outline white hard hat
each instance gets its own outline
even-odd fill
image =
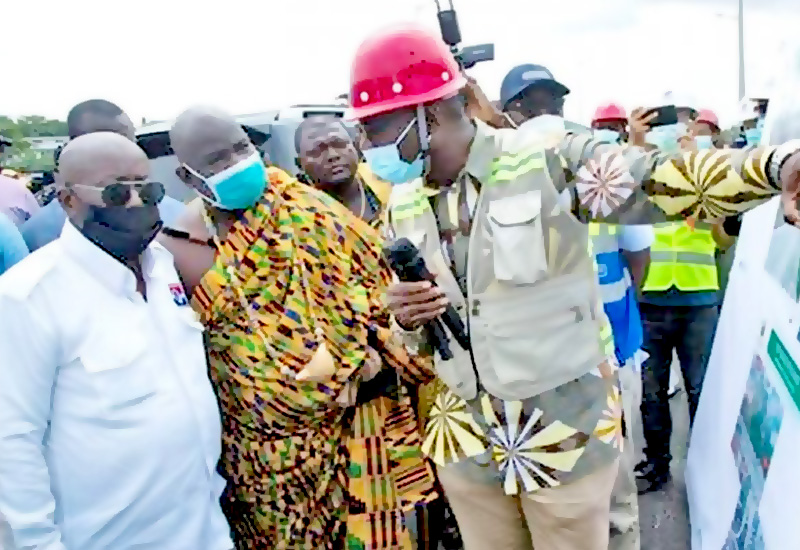
[[[740,101],[738,109],[737,123],[741,123],[758,118],[759,114],[757,107],[757,101],[750,99],[745,99]]]

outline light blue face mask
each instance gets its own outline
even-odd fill
[[[680,129],[678,124],[672,124],[674,125],[659,126],[651,129],[645,136],[645,141],[649,144],[654,146],[663,152],[670,154],[678,151],[679,147],[678,139],[680,136]]]
[[[182,164],[189,172],[203,181],[214,196],[213,198],[201,193],[198,193],[204,200],[224,210],[233,210],[246,209],[254,206],[263,195],[266,187],[266,169],[259,153],[255,151],[251,156],[216,174],[207,178],[202,176],[189,166]]]
[[[364,150],[363,154],[371,169],[376,176],[395,185],[406,183],[423,176],[425,169],[425,154],[428,148],[427,129],[424,117],[420,108],[415,119],[411,121],[394,143]],[[420,121],[420,141],[422,149],[413,162],[409,163],[403,160],[400,153],[399,145],[417,121]]]
[[[762,128],[758,127],[746,129],[744,132],[748,147],[749,146],[758,146],[761,140]]]
[[[593,131],[593,136],[597,141],[610,144],[619,143],[620,139],[620,133],[617,131],[609,129],[597,129]]]
[[[699,135],[694,137],[695,142],[698,150],[711,149],[713,146],[712,137],[707,135]]]

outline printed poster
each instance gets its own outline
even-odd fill
[[[800,477],[796,465],[800,457],[800,283],[800,230],[786,224],[776,200],[746,216],[715,341],[696,420],[690,442],[686,473],[689,500],[693,550],[800,550],[800,538],[796,534],[800,513]]]

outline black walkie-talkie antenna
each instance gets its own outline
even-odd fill
[[[458,47],[462,40],[456,12],[453,5],[453,1],[449,0],[449,9],[443,10],[439,0],[435,0],[437,8],[437,16],[443,41],[449,46],[454,55],[459,51]]]
[[[443,9],[439,0],[434,0],[437,8],[437,16],[443,41],[448,45],[453,55],[458,62],[462,70],[469,69],[477,63],[494,59],[494,48],[493,44],[486,44],[478,46],[461,47],[462,38],[456,12],[453,4],[453,0],[449,0],[449,9]]]

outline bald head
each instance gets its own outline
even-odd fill
[[[170,132],[171,145],[182,167],[178,169],[178,176],[186,183],[203,194],[208,194],[205,185],[197,176],[207,178],[217,174],[257,153],[255,147],[239,123],[229,114],[214,107],[201,106],[188,109],[178,116]],[[188,166],[189,170],[183,167]]]
[[[98,132],[83,135],[72,140],[64,147],[60,157],[60,169],[57,178],[59,186],[58,197],[72,223],[84,231],[90,231],[96,213],[110,206],[136,207],[142,205],[142,190],[123,196],[124,204],[117,204],[120,189],[130,189],[131,185],[144,184],[149,178],[149,162],[145,153],[136,143],[119,134],[111,132]],[[158,220],[158,213],[155,203],[139,209],[147,215],[144,222],[150,230]],[[93,233],[89,240],[100,238]],[[101,247],[108,249],[102,242]]]
[[[248,136],[241,127],[230,114],[217,108],[208,106],[198,106],[187,110],[177,117],[170,132],[170,139],[172,147],[181,163],[185,163],[194,168],[193,164],[213,164],[217,159],[212,157],[238,143],[250,143]]]
[[[97,132],[78,137],[68,143],[60,154],[59,161],[61,179],[68,184],[73,184],[102,186],[106,183],[122,179],[146,179],[148,175],[148,160],[143,150],[134,142],[116,133],[108,132]]]
[[[71,139],[93,132],[111,131],[125,136],[132,140],[136,138],[134,126],[129,117],[116,104],[100,99],[92,99],[75,105],[68,114],[67,119],[68,132]]]

